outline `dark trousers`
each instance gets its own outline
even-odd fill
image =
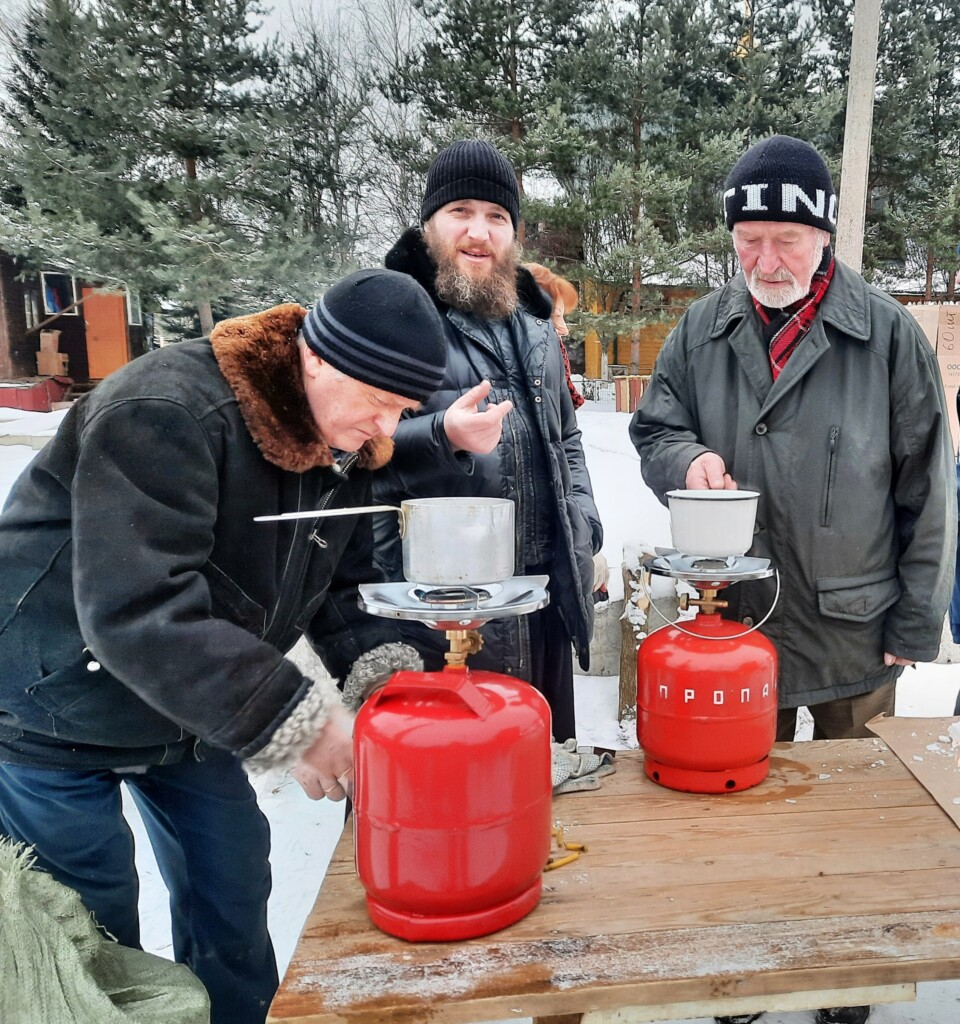
[[[576,737],[573,659],[571,642],[555,605],[550,605],[527,617],[531,641],[531,677],[534,685],[545,697],[551,709],[553,737],[559,742]]]
[[[849,698],[841,698],[808,707],[814,721],[813,740],[830,739],[861,738],[873,736],[865,727],[865,723],[879,713],[894,714],[896,683],[890,682],[870,692]],[[794,740],[798,708],[779,709],[778,715],[776,740],[789,742]]]
[[[222,751],[210,752],[208,759],[148,768],[144,773],[119,773],[107,770],[75,772],[0,763],[0,833],[34,846],[38,865],[78,893],[99,924],[123,945],[139,948],[138,881],[135,868],[133,836],[121,812],[120,782],[125,781],[140,811],[170,897],[175,959],[191,968],[210,994],[212,1024],[262,1024],[278,985],[277,968],[267,927],[266,908],[271,885],[269,862],[269,827],[239,761]]]

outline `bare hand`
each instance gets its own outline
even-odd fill
[[[325,797],[338,802],[353,793],[353,766],[352,715],[343,707],[334,707],[326,723],[317,735],[313,744],[306,752],[291,773],[311,799],[319,800]]]
[[[601,552],[599,552],[593,556],[594,570],[594,574],[593,591],[595,592],[606,586],[609,581],[609,576],[610,572],[608,562]]]
[[[489,394],[492,385],[485,379],[464,394],[447,408],[443,420],[444,430],[451,447],[456,451],[464,451],[479,454],[487,454],[495,448],[501,438],[503,419],[514,407],[509,400],[494,404],[489,403],[481,412],[479,405]]]
[[[902,658],[885,651],[883,660],[886,666],[891,667],[896,665],[899,666],[908,667],[914,664],[913,660]]]
[[[692,490],[707,489],[716,489],[733,490],[737,489],[737,484],[726,470],[724,461],[720,455],[714,452],[706,452],[694,459],[690,464],[687,471],[685,481],[685,487]]]

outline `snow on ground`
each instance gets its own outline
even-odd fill
[[[296,783],[281,773],[269,773],[252,780],[272,829],[274,890],[269,905],[269,919],[281,973],[288,962],[342,829],[343,805],[309,801]],[[638,458],[627,437],[628,415],[613,411],[612,404],[589,402],[578,413],[586,456],[605,530],[604,553],[612,568],[609,587],[612,599],[622,598],[622,580],[618,570],[624,545],[670,545],[668,514],[641,481]],[[955,664],[933,664],[906,671],[898,687],[897,714],[932,718],[951,714],[960,682],[960,668]],[[626,737],[617,720],[618,682],[616,677],[576,677],[577,715],[581,742],[610,747],[624,747]],[[137,841],[137,862],[141,877],[141,911],[144,948],[162,955],[171,956],[166,893],[134,806],[125,802]],[[870,1024],[952,1024],[960,1018],[960,981],[919,984],[916,1002],[875,1007]],[[16,477],[36,452],[25,444],[7,444],[3,441],[52,434],[63,414],[20,413],[0,408],[0,501]],[[767,1013],[763,1024],[811,1024],[812,1012]],[[711,1024],[701,1019],[678,1024]],[[529,1017],[510,1024],[530,1024]]]

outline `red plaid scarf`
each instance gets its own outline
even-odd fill
[[[826,267],[818,269],[812,276],[811,287],[806,297],[772,316],[768,310],[755,297],[751,296],[759,316],[765,327],[769,327],[775,319],[783,319],[783,323],[776,327],[771,337],[766,330],[764,335],[769,337],[769,359],[774,380],[776,380],[788,360],[811,327],[820,304],[833,276],[836,259],[831,255]]]
[[[558,333],[558,337],[560,344],[565,371],[566,385],[570,393],[574,408],[576,409],[585,404],[585,399],[582,394],[578,391],[572,380],[572,371],[569,356],[563,339]]]

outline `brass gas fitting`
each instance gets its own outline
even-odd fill
[[[480,651],[483,645],[483,639],[478,630],[474,629],[467,630],[446,630],[446,636],[451,649],[443,655],[448,667],[464,667],[467,657]]]

